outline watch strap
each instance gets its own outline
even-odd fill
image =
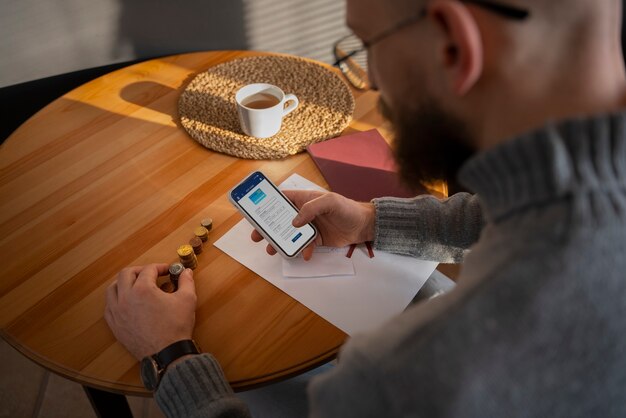
[[[181,340],[171,344],[160,351],[155,356],[158,364],[163,371],[174,361],[183,356],[190,354],[201,354],[198,347],[193,340]]]

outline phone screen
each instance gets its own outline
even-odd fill
[[[286,255],[293,256],[309,243],[316,233],[315,229],[309,224],[299,228],[293,227],[292,221],[297,214],[296,209],[261,172],[254,172],[231,192],[231,198],[258,226]]]

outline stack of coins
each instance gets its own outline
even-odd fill
[[[189,245],[191,245],[193,249],[193,250],[196,255],[201,253],[203,249],[202,240],[196,236],[189,241]]]
[[[212,219],[210,218],[206,218],[201,221],[201,225],[209,231],[211,231],[212,227]]]
[[[172,293],[176,290],[176,286],[170,281],[166,281],[168,282],[164,282],[160,287],[161,290],[167,293]]]
[[[200,226],[195,228],[194,232],[195,236],[199,238],[202,242],[207,242],[209,233],[208,229],[202,226]]]
[[[208,241],[209,232],[212,228],[212,218],[203,218],[200,225],[194,229],[194,237],[190,240],[188,245],[181,245],[177,251],[180,261],[180,263],[171,264],[169,269],[171,286],[174,292],[178,287],[178,279],[184,268],[196,269],[198,261],[196,255],[201,253],[203,250],[203,243]],[[165,291],[170,290],[170,286],[166,282],[161,288]]]
[[[177,251],[180,261],[185,268],[189,268],[194,269],[197,267],[197,259],[195,254],[191,245],[181,245]]]
[[[177,290],[178,286],[178,282],[180,275],[184,270],[185,267],[180,263],[172,263],[169,268],[170,280],[173,285],[175,290]]]

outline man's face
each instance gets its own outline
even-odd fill
[[[384,117],[391,122],[395,132],[394,153],[403,179],[411,186],[418,187],[422,182],[440,179],[455,181],[458,169],[474,152],[466,145],[471,143],[466,123],[445,109],[445,104],[435,98],[438,83],[431,57],[432,52],[428,45],[432,31],[423,19],[414,24],[398,31],[371,47],[368,53],[368,69],[372,83],[380,92],[380,107]],[[407,16],[418,11],[421,5],[416,1],[413,10],[401,10],[396,6],[397,0],[348,0],[347,19],[355,34],[365,41],[392,27]]]

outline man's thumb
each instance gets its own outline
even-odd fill
[[[292,225],[297,228],[301,227],[314,220],[315,219],[315,215],[310,213],[308,211],[306,212],[300,212],[292,221]]]
[[[179,276],[178,285],[178,289],[184,291],[190,291],[195,293],[195,285],[193,277],[193,272],[190,268],[186,268]]]

